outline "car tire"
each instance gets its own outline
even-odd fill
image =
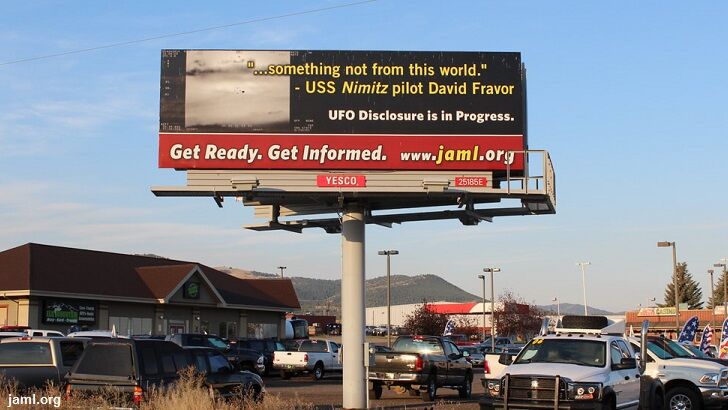
[[[291,373],[286,371],[284,371],[282,370],[280,375],[281,379],[285,380],[289,380],[291,377]]]
[[[425,390],[420,390],[420,396],[423,401],[433,401],[436,399],[437,385],[436,378],[436,374],[432,373],[427,381]]]
[[[321,380],[324,376],[324,368],[323,364],[319,362],[318,364],[317,362],[312,372],[312,379],[316,381]]]
[[[669,390],[666,397],[667,410],[694,410],[702,408],[698,396],[691,388],[679,386]]]
[[[375,399],[381,399],[383,391],[383,388],[382,383],[374,382],[372,392]]]
[[[604,410],[615,410],[616,408],[616,400],[614,396],[609,394],[601,404],[601,409]]]
[[[460,399],[461,398],[470,398],[472,394],[472,380],[473,378],[471,373],[467,373],[464,381],[462,386],[458,389]]]

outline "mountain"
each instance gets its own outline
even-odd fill
[[[392,288],[391,293],[392,305],[420,303],[425,300],[432,302],[438,301],[461,302],[481,302],[482,297],[466,292],[437,275],[431,274],[413,276],[397,275],[391,275]],[[302,307],[301,311],[313,314],[339,315],[340,303],[341,281],[300,277],[290,277]],[[380,306],[386,305],[387,282],[386,276],[369,279],[365,282],[366,290],[365,302],[367,307]],[[265,278],[278,278],[279,275],[246,270],[230,267],[218,267],[214,268],[240,278],[246,279]],[[560,303],[560,314],[583,314],[583,304]],[[594,308],[589,306],[589,313],[599,315],[609,315],[614,313]],[[556,304],[537,306],[544,311],[556,313]]]
[[[573,315],[584,315],[584,305],[582,304],[560,303],[559,307],[559,311],[562,315],[566,314]],[[599,309],[589,306],[588,309],[588,313],[591,315],[614,315],[620,313],[611,312]],[[557,304],[553,304],[549,305],[540,305],[537,307],[546,312],[551,312],[555,314],[557,311]]]
[[[267,279],[278,278],[279,275],[272,274],[246,270],[232,267],[215,267],[214,269],[224,272],[241,279]]]

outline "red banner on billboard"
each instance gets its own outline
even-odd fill
[[[275,134],[175,134],[161,133],[160,137],[159,156],[159,166],[163,168],[190,169],[294,169],[349,170],[366,169],[391,170],[523,170],[524,164],[522,138],[510,136],[438,135],[349,135],[311,134],[297,135]]]

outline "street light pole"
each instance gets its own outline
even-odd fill
[[[280,269],[280,277],[283,278],[284,276],[284,270],[288,267],[284,266],[278,266],[278,269]]]
[[[485,275],[478,275],[478,278],[482,280],[482,286],[483,290],[482,297],[482,337],[483,343],[485,343],[486,337],[486,332],[485,328],[486,322],[486,313],[485,309],[486,299],[486,279]]]
[[[584,305],[584,316],[588,316],[586,293],[585,276],[585,268],[583,268],[587,265],[591,265],[591,263],[589,262],[578,262],[577,265],[580,266],[582,274],[583,295]]]
[[[387,259],[387,343],[388,347],[391,347],[391,282],[390,267],[391,269],[390,259],[391,255],[396,255],[400,253],[396,250],[383,250],[378,252],[379,255],[386,255]]]
[[[492,325],[491,327],[492,351],[495,352],[495,338],[496,330],[495,321],[494,298],[494,272],[500,272],[500,268],[494,267],[484,268],[483,271],[490,273],[491,289],[491,311]]]
[[[728,302],[727,293],[728,295],[727,288],[727,275],[728,271],[725,269],[728,265],[728,258],[722,258],[720,261],[724,263],[718,263],[714,264],[714,267],[720,267],[722,268],[724,287],[724,318],[728,317]]]
[[[714,270],[712,269],[708,269],[707,271],[710,277],[711,293],[710,299],[711,309],[711,324],[710,322],[711,327],[713,327],[715,323],[715,306],[714,287],[714,283],[713,276]]]
[[[675,299],[675,304],[676,314],[675,312],[676,330],[677,334],[681,333],[680,332],[679,307],[679,296],[677,280],[677,273],[676,250],[676,242],[662,241],[657,243],[657,247],[672,247],[673,265],[673,283]]]
[[[552,302],[556,302],[556,316],[561,317],[561,303],[559,303],[559,299],[560,298],[556,297],[552,300]]]

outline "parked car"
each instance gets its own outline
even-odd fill
[[[264,368],[260,374],[268,376],[273,367],[273,354],[277,351],[285,351],[286,348],[281,341],[269,339],[243,339],[231,344],[231,348],[233,351],[237,351],[241,349],[248,349],[263,355],[264,359]]]
[[[125,335],[118,335],[115,331],[109,330],[88,330],[84,331],[71,332],[66,336],[72,338],[77,337],[95,339],[109,339],[113,338],[128,339],[129,337]]]
[[[184,349],[190,353],[192,361],[197,371],[205,375],[205,384],[213,389],[217,397],[225,399],[235,396],[240,393],[249,394],[257,401],[261,400],[264,396],[265,390],[263,381],[259,375],[249,371],[237,371],[222,353],[215,349],[204,347],[188,347]]]
[[[5,326],[0,326],[0,332],[26,332],[24,331],[30,328],[29,326],[15,325],[3,325]]]
[[[326,331],[326,334],[331,335],[341,335],[342,328],[342,324],[340,323],[330,323],[325,326]]]
[[[339,360],[340,349],[340,345],[330,340],[307,340],[302,342],[297,351],[276,351],[274,354],[274,368],[280,370],[282,379],[289,379],[292,375],[300,373],[309,373],[315,381],[322,379],[327,371],[342,371],[342,365]]]
[[[199,352],[189,351],[171,342],[152,339],[108,339],[90,341],[83,354],[66,377],[66,397],[76,394],[94,394],[105,389],[111,389],[120,393],[125,403],[114,403],[121,406],[131,402],[138,406],[152,388],[164,388],[178,381],[180,371],[192,365],[204,372],[204,382],[217,396],[227,397],[236,389],[254,388],[254,394],[264,394],[263,382],[258,376],[248,372],[236,372],[223,355],[214,349],[200,348]],[[239,376],[236,373],[247,373]]]
[[[43,387],[49,380],[57,386],[62,384],[64,376],[76,362],[81,355],[88,340],[63,338],[31,337],[24,334],[20,337],[7,338],[0,340],[0,372],[6,379],[15,379],[21,389],[32,387]]]
[[[32,337],[65,337],[65,335],[61,332],[52,330],[32,329],[27,329],[23,332]]]
[[[643,376],[640,372],[634,352],[624,335],[624,323],[617,324],[602,316],[567,316],[562,319],[562,328],[557,329],[557,333],[536,337],[527,344],[512,363],[508,360],[500,371],[485,376],[483,383],[485,394],[479,403],[481,410],[504,408],[534,409],[539,408],[580,409],[604,409],[637,408],[640,403]],[[655,379],[644,386],[648,391],[659,391],[661,384]],[[660,405],[664,396],[656,394]],[[649,403],[641,403],[648,409],[653,408]]]
[[[484,355],[478,347],[474,346],[459,346],[460,351],[468,352],[467,360],[472,364],[474,368],[477,367],[482,367],[484,363]]]
[[[27,336],[27,334],[23,332],[0,332],[0,339],[9,338],[15,338]]]
[[[376,344],[372,344],[371,346],[370,344],[370,354],[377,353],[391,352],[393,350],[389,347],[385,346]]]
[[[181,333],[177,334],[169,335],[164,339],[170,341],[182,347],[208,347],[213,348],[223,353],[234,366],[239,370],[250,370],[260,374],[265,373],[265,358],[261,353],[254,350],[236,347],[232,349],[230,344],[218,336],[205,334],[188,334]]]
[[[477,342],[470,339],[467,335],[463,334],[450,334],[452,335],[443,336],[446,338],[450,340],[458,346],[473,346],[477,345]]]
[[[435,401],[437,389],[441,387],[457,389],[461,398],[469,398],[471,394],[473,375],[472,365],[467,361],[468,353],[462,351],[449,339],[437,336],[399,336],[392,346],[393,352],[375,353],[375,365],[369,369],[369,378],[374,398],[379,399],[382,395],[384,386],[390,389],[395,388],[400,392],[408,391],[413,395],[420,395],[424,401]]]
[[[658,337],[647,337],[647,357],[643,359],[646,363],[645,374],[658,378],[665,386],[665,400],[669,409],[696,409],[712,407],[728,407],[728,385],[724,384],[728,376],[728,367],[714,360],[698,359],[690,357],[679,357],[670,353],[673,341]],[[634,349],[639,349],[642,341],[631,337],[630,342]]]

